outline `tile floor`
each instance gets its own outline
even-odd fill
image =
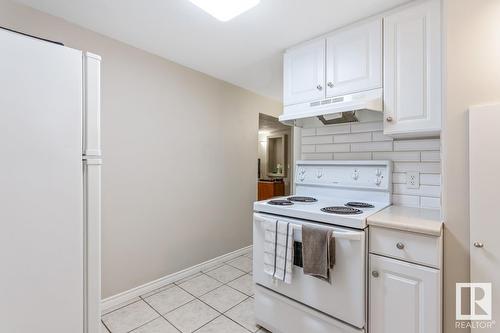
[[[137,298],[122,306],[103,313],[102,318],[102,333],[189,333],[193,332],[202,333],[241,333],[256,332],[260,333],[269,332],[255,324],[253,313],[252,257],[250,252],[209,270],[200,272]]]

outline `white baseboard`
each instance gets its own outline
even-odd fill
[[[242,255],[248,252],[252,249],[251,245],[246,247],[224,255],[215,258],[183,270],[178,272],[173,273],[158,279],[107,298],[101,301],[101,312],[103,313],[107,312],[111,309],[136,299],[140,296],[169,284],[177,281],[189,276],[205,270]]]

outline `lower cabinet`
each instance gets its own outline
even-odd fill
[[[370,253],[370,266],[369,333],[441,333],[441,274],[440,270],[385,257]]]

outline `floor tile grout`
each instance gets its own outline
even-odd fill
[[[141,301],[143,301],[143,299],[139,296],[137,300],[134,301],[123,305],[111,311],[107,312],[103,314],[101,314],[101,318],[103,318],[115,312],[133,304],[137,303]]]
[[[101,318],[101,322],[103,326],[104,326],[107,331],[111,333],[111,331],[107,326]],[[103,333],[102,331],[101,333]]]
[[[160,312],[147,302],[145,301],[146,304],[150,307],[157,313],[158,313],[160,317],[164,319],[170,324],[178,331],[182,333],[183,332],[172,323],[163,315]],[[147,323],[134,329],[135,330],[147,324]],[[158,317],[153,320],[160,318]],[[186,303],[187,304],[190,302]],[[151,320],[150,322],[152,322]]]
[[[194,332],[198,331],[218,318],[223,317],[231,321],[241,327],[246,331],[253,332],[232,318],[228,317],[227,313],[250,299],[253,299],[253,293],[250,295],[230,285],[229,284],[248,275],[252,277],[252,271],[248,272],[232,265],[228,261],[207,271],[200,271],[193,274],[192,275],[157,288],[157,292],[152,291],[143,295],[139,296],[137,300],[124,305],[102,315],[104,317],[128,306],[142,301],[155,312],[159,316],[129,331],[129,333],[134,331],[160,318],[164,319],[178,331],[182,333],[182,331],[166,318],[166,315],[183,307],[193,302],[198,301],[205,305],[217,313],[216,317],[199,327]],[[156,308],[146,300],[162,292],[167,291],[175,287],[177,287],[190,295],[193,299],[175,308],[170,310],[164,314],[160,313]],[[240,301],[224,311],[220,311],[215,308],[200,298],[224,286],[228,287],[244,296],[244,299]],[[180,285],[201,276],[205,276],[221,284],[218,286],[198,296],[195,295],[184,287],[184,288]],[[226,265],[242,273],[242,274],[226,282],[221,281],[216,278],[209,275],[208,273],[223,267]],[[250,260],[254,260],[245,254],[230,260],[232,261],[243,257]],[[113,333],[106,324],[102,321],[103,324],[110,333]],[[163,289],[171,284],[172,288]],[[257,332],[261,327],[257,325]],[[143,296],[147,294],[147,298]]]

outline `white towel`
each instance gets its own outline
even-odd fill
[[[290,223],[277,220],[266,219],[261,222],[264,228],[265,237],[264,246],[264,272],[272,276],[276,279],[289,284],[292,282],[292,272],[294,253],[293,239],[294,229],[299,228],[301,226]]]

